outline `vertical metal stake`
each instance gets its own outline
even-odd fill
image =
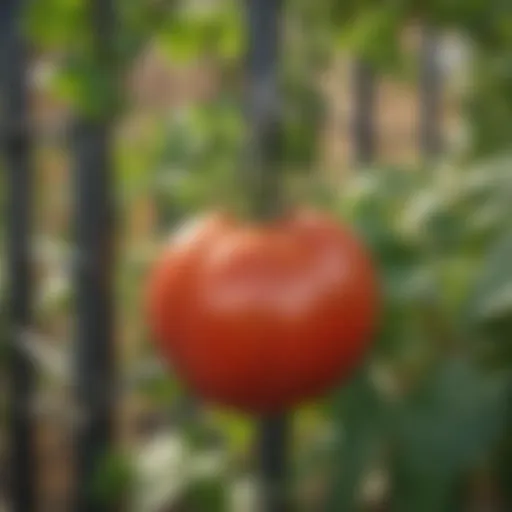
[[[355,163],[358,165],[369,165],[374,159],[376,151],[376,133],[374,120],[375,114],[375,104],[376,96],[375,77],[370,65],[366,62],[362,60],[356,60],[353,65],[353,96],[354,100],[353,105],[354,108],[352,120],[353,145],[355,157]]]
[[[247,66],[247,109],[250,139],[249,144],[249,157],[250,173],[247,188],[254,218],[270,219],[278,215],[283,207],[280,192],[281,126],[281,105],[279,95],[279,51],[280,41],[282,0],[247,0],[248,47]],[[262,489],[262,507],[265,512],[284,512],[287,508],[286,484],[287,470],[287,444],[289,437],[288,419],[285,414],[261,419],[258,444]]]
[[[247,112],[249,132],[249,155],[247,163],[249,171],[247,191],[253,214],[256,218],[264,219],[278,216],[282,208],[280,165],[282,149],[281,116],[281,103],[279,95],[279,58],[282,0],[247,0],[248,46],[246,82],[247,96]]]
[[[441,130],[441,104],[442,88],[441,71],[438,64],[438,41],[435,34],[430,27],[426,26],[422,28],[422,36],[420,62],[420,117],[419,121],[420,125],[420,148],[423,156],[426,160],[438,156],[442,149]]]
[[[11,492],[11,511],[16,512],[30,512],[35,510],[35,449],[34,432],[31,415],[31,400],[34,389],[34,372],[26,354],[21,351],[19,338],[30,325],[32,304],[32,281],[30,260],[31,252],[30,241],[32,206],[32,192],[33,178],[30,160],[30,145],[28,127],[26,67],[26,51],[20,28],[23,1],[5,0],[0,7],[1,78],[3,106],[2,140],[5,158],[7,207],[6,213],[7,225],[7,252],[8,306],[7,344],[9,348],[10,408],[10,438],[9,445],[10,453],[9,468]]]
[[[290,504],[290,500],[287,491],[288,451],[290,438],[289,417],[285,414],[264,418],[261,425],[260,430],[259,446],[261,479],[262,485],[262,496],[261,504],[263,512],[284,512],[289,510]]]
[[[113,219],[113,204],[110,145],[111,122],[105,112],[90,114],[83,112],[77,121],[74,134],[76,219],[75,223],[77,247],[75,277],[77,313],[76,353],[76,396],[79,408],[83,415],[77,426],[76,439],[76,451],[77,485],[74,508],[75,512],[98,512],[109,509],[107,505],[97,493],[94,484],[113,437],[114,346],[113,331],[113,246],[114,242]],[[112,48],[111,35],[113,28],[112,2],[108,0],[89,0],[88,4],[93,28],[93,50],[97,71],[107,79],[112,71]],[[111,83],[105,80],[106,87]]]

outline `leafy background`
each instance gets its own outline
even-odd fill
[[[288,0],[284,15],[282,68],[286,190],[293,199],[313,201],[354,225],[371,248],[383,280],[386,307],[372,354],[348,386],[294,412],[290,494],[297,510],[445,511],[512,510],[510,385],[512,318],[512,191],[511,118],[512,11],[507,1],[454,1]],[[238,187],[243,167],[244,121],[242,112],[245,33],[242,3],[234,1],[117,0],[117,23],[110,63],[119,78],[116,87],[94,60],[85,0],[47,0],[30,4],[24,17],[25,29],[32,42],[32,113],[40,134],[35,150],[37,187],[34,250],[37,272],[37,317],[28,347],[40,370],[38,409],[42,501],[52,510],[63,510],[69,490],[70,365],[74,307],[69,275],[72,247],[71,154],[65,138],[69,121],[77,110],[116,116],[115,165],[117,217],[116,307],[119,368],[118,443],[98,473],[97,490],[107,500],[125,500],[126,507],[136,512],[190,509],[201,511],[257,511],[254,435],[256,425],[248,418],[196,403],[161,366],[149,343],[141,313],[140,292],[147,269],[171,229],[184,218],[213,204],[239,202]],[[464,50],[463,66],[451,64],[444,73],[441,126],[447,146],[441,158],[425,161],[417,148],[418,31],[426,25],[434,29],[443,58],[454,48]],[[350,142],[350,63],[356,56],[374,67],[380,95],[376,115],[381,144],[373,166],[361,169],[353,163]]]

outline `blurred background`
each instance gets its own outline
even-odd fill
[[[286,192],[297,201],[313,202],[351,223],[371,247],[384,283],[385,311],[370,359],[348,386],[294,412],[290,466],[290,491],[296,511],[497,512],[512,510],[512,435],[511,390],[512,344],[512,5],[502,0],[449,1],[288,0],[282,12],[280,61],[284,147],[281,161]],[[67,511],[73,491],[71,435],[76,416],[71,394],[72,346],[76,308],[73,298],[73,149],[70,125],[78,112],[101,112],[114,126],[112,173],[115,185],[115,342],[117,374],[115,421],[116,442],[98,474],[97,487],[104,501],[135,512],[193,511],[257,512],[255,421],[195,402],[161,364],[150,343],[141,308],[141,291],[148,268],[175,225],[203,208],[238,201],[237,185],[244,168],[244,74],[247,26],[243,2],[234,0],[117,0],[109,63],[116,76],[115,89],[92,59],[91,28],[83,0],[45,0],[26,4],[22,28],[28,39],[29,121],[37,136],[33,138],[34,200],[33,210],[34,318],[23,347],[37,368],[37,393],[32,405],[38,446],[35,461],[40,511]],[[0,455],[7,454],[7,380],[1,373]],[[2,464],[0,500],[7,495],[8,466]],[[3,298],[7,279],[4,260],[0,276]],[[4,259],[6,217],[0,217]]]

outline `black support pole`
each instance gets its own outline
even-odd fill
[[[422,28],[420,60],[419,96],[420,110],[419,124],[420,128],[419,133],[419,143],[422,154],[425,160],[429,160],[439,155],[442,149],[441,130],[441,108],[442,86],[441,71],[438,62],[438,41],[435,33],[430,27],[426,26]]]
[[[114,219],[111,154],[111,120],[104,102],[98,102],[99,108],[89,112],[81,112],[76,122],[73,135],[75,161],[74,178],[76,209],[75,225],[76,247],[75,281],[77,316],[76,345],[75,349],[76,393],[79,415],[75,436],[76,464],[76,494],[73,510],[77,512],[98,512],[111,509],[96,491],[94,483],[113,440],[114,343],[113,334],[113,277]],[[113,8],[111,0],[89,0],[87,4],[92,36],[92,48],[95,71],[104,78],[103,83],[105,87],[113,87],[113,52],[112,48]]]
[[[374,73],[370,64],[363,60],[356,60],[353,64],[353,93],[352,140],[355,161],[356,165],[369,165],[374,159],[376,151],[376,133],[374,120],[375,116],[376,90]]]
[[[258,218],[271,218],[278,215],[283,206],[280,191],[280,165],[282,140],[281,133],[281,104],[279,96],[279,51],[280,41],[282,0],[247,0],[248,45],[246,82],[248,123],[249,131],[248,191],[253,215]]]
[[[259,440],[259,446],[261,481],[261,487],[262,491],[261,502],[263,512],[288,512],[290,509],[290,497],[287,490],[288,456],[290,429],[289,427],[290,419],[289,415],[283,414],[271,417],[264,418],[260,427]]]
[[[34,389],[34,371],[28,358],[21,348],[21,338],[30,326],[32,305],[31,250],[30,244],[33,178],[30,160],[30,139],[28,129],[26,65],[26,49],[20,29],[21,13],[24,1],[4,0],[0,8],[0,35],[2,102],[2,138],[6,179],[7,263],[8,297],[7,345],[9,349],[9,377],[10,381],[9,412],[10,427],[8,472],[10,489],[10,509],[14,512],[30,512],[35,510],[35,459],[35,446],[33,425],[31,419],[31,401]]]
[[[270,219],[278,215],[283,206],[280,192],[281,126],[281,105],[279,95],[279,51],[280,43],[282,0],[247,0],[248,45],[246,85],[249,133],[248,188],[253,217],[261,219]],[[259,429],[258,448],[261,489],[261,510],[265,512],[283,512],[288,510],[287,481],[287,456],[289,437],[288,418],[286,414],[263,418]]]

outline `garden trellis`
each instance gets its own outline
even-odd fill
[[[73,510],[86,512],[102,510],[102,505],[89,490],[99,463],[115,441],[113,435],[114,395],[104,391],[115,389],[116,376],[113,337],[113,310],[112,279],[115,257],[113,245],[114,233],[113,188],[111,153],[111,131],[113,120],[108,112],[98,113],[77,112],[70,141],[74,156],[74,240],[75,246],[74,277],[77,317],[74,345],[74,376],[76,408],[82,413],[75,429],[76,485]],[[36,477],[33,402],[36,372],[22,342],[23,333],[30,332],[34,290],[31,275],[31,243],[34,183],[31,144],[35,134],[30,130],[27,73],[29,65],[26,42],[21,28],[23,1],[5,0],[0,8],[2,67],[2,135],[7,201],[7,223],[8,329],[10,397],[10,429],[9,490],[11,509],[15,512],[29,512],[36,509]],[[247,119],[251,134],[249,147],[251,166],[247,177],[254,194],[254,209],[262,216],[271,215],[279,209],[280,119],[282,101],[279,92],[279,53],[283,2],[274,0],[247,0],[247,28],[249,48],[247,63]],[[280,512],[287,507],[282,491],[286,486],[287,462],[290,439],[289,417],[263,418],[258,445],[263,486],[264,509],[269,512]],[[378,145],[374,124],[376,75],[366,62],[356,61],[354,67],[354,113],[352,131],[357,161],[363,165],[375,160]],[[421,115],[420,146],[425,155],[436,155],[440,149],[439,107],[440,97],[440,79],[435,60],[435,38],[429,30],[425,35],[420,92]],[[87,4],[96,65],[110,87],[115,88],[115,67],[113,49],[115,29],[115,13],[112,0],[89,0]]]

